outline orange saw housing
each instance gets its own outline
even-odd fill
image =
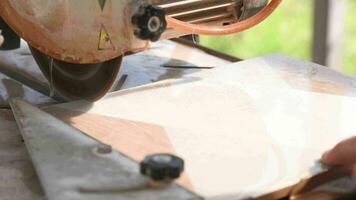
[[[0,16],[16,34],[27,41],[39,66],[47,78],[51,77],[50,82],[54,84],[54,88],[65,97],[69,99],[83,98],[93,100],[100,98],[109,89],[115,78],[123,55],[129,52],[137,52],[147,48],[150,41],[172,38],[190,34],[223,35],[235,33],[245,30],[259,23],[272,13],[282,0],[151,0],[75,0],[61,1],[55,0],[51,1],[43,0],[0,0]],[[93,73],[94,67],[98,72],[102,65],[119,65],[106,72],[101,72],[107,74],[103,80],[97,80],[93,77],[78,83],[78,79],[88,76],[88,72]],[[65,83],[78,85],[79,88],[61,87]],[[97,87],[89,82],[108,82]],[[51,65],[56,66],[57,72],[52,74],[53,67],[47,67]],[[84,94],[86,90],[95,90],[90,94]]]

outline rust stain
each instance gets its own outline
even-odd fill
[[[23,0],[20,4],[21,8],[23,11],[23,12],[27,14],[27,15],[34,16],[35,14],[34,10],[32,6],[32,2],[31,2],[27,0]]]
[[[62,3],[56,3],[56,7],[55,12],[50,12],[44,17],[42,21],[45,27],[50,31],[55,32],[63,30],[68,14],[66,7],[66,5]]]

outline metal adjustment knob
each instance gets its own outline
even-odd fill
[[[153,154],[155,155],[150,155],[146,157],[145,158],[140,164],[140,168],[141,174],[142,174],[149,177],[154,181],[170,181],[179,178],[181,174],[184,170],[184,161],[180,158],[176,156],[169,154]]]
[[[156,41],[160,38],[161,34],[165,31],[167,27],[167,23],[165,17],[165,11],[161,8],[155,6],[149,5],[145,5],[147,6],[141,6],[138,13],[132,17],[132,24],[136,26],[136,29],[134,33],[137,37],[143,40],[147,40]]]

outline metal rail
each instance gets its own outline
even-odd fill
[[[243,0],[183,0],[185,1],[177,0],[152,0],[151,3],[158,6],[163,7],[168,15],[182,21],[199,24],[202,23],[219,23],[223,25],[231,23],[238,21],[242,13]]]

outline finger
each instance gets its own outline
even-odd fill
[[[340,196],[340,195],[332,193],[324,192],[310,192],[312,193],[303,194],[289,198],[292,200],[335,200],[339,198]]]
[[[0,32],[0,47],[4,41],[4,39],[1,33],[1,29]]]
[[[328,151],[322,156],[321,161],[323,163],[327,165],[334,166],[343,165],[347,165],[352,164],[356,162],[356,136],[351,138],[343,141],[338,144],[332,149]]]

